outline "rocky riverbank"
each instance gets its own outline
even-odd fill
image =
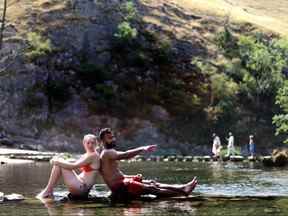
[[[49,161],[52,157],[56,155],[58,153],[52,152],[44,152],[28,150],[14,149],[4,148],[0,148],[0,162],[1,164],[12,163],[30,163],[36,161]]]

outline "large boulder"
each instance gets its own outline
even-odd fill
[[[275,166],[281,167],[287,165],[288,163],[288,149],[274,149],[272,153],[272,160]]]

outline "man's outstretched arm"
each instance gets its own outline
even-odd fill
[[[158,145],[151,145],[147,146],[144,146],[133,149],[128,150],[124,152],[122,152],[116,151],[115,158],[113,159],[119,160],[126,159],[130,159],[136,156],[137,155],[138,155],[145,152],[154,152],[156,150],[157,146]]]

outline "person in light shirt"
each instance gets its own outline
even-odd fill
[[[227,148],[227,152],[226,156],[235,155],[235,150],[234,141],[234,137],[232,133],[233,132],[229,132],[229,135]]]
[[[216,133],[213,133],[212,138],[213,136],[213,142],[212,149],[213,157],[218,158],[220,155],[221,147],[222,149],[221,142],[219,136],[216,135]]]

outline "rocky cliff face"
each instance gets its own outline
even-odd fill
[[[123,118],[119,116],[113,117],[106,112],[96,112],[91,109],[91,103],[98,107],[100,102],[91,102],[91,88],[81,86],[75,75],[74,69],[80,65],[80,57],[85,56],[85,61],[99,65],[111,64],[111,41],[120,19],[119,8],[120,0],[114,0],[96,1],[89,0],[43,1],[21,1],[21,9],[16,20],[11,14],[13,10],[20,6],[19,2],[9,8],[4,39],[4,46],[1,51],[0,74],[0,129],[1,135],[0,144],[19,147],[65,151],[77,151],[81,149],[81,139],[84,134],[97,132],[101,127],[113,127],[117,132],[120,142],[132,147],[145,144],[156,143],[166,148],[165,152],[179,153],[179,143],[173,138],[163,134],[159,129],[159,124],[164,121],[169,121],[170,115],[163,107],[156,105],[151,107],[150,118],[127,117]],[[57,53],[48,57],[41,58],[33,62],[27,61],[23,53],[27,46],[24,34],[36,31],[40,31],[50,39],[53,45],[57,49]],[[47,95],[47,85],[52,81],[74,82],[74,86],[68,85],[60,90],[53,85],[61,96],[62,103],[58,106],[59,98],[56,102]],[[145,10],[142,4],[142,14]]]
[[[143,23],[132,23],[144,32],[129,50],[124,45],[115,44],[115,34],[118,25],[123,19],[121,12],[121,5],[125,0],[39,0],[35,1],[21,0],[9,5],[3,47],[0,53],[0,144],[27,148],[66,151],[81,151],[81,139],[85,133],[97,133],[101,127],[110,127],[115,129],[120,142],[124,148],[154,143],[160,146],[159,153],[210,154],[210,136],[212,125],[207,124],[203,111],[209,104],[211,94],[206,76],[198,71],[191,61],[194,56],[217,57],[216,48],[211,36],[223,22],[214,17],[198,15],[169,1],[134,0]],[[27,32],[37,32],[50,41],[53,46],[53,52],[30,61],[25,54],[28,47]],[[181,113],[181,118],[177,118],[176,113]],[[239,32],[243,26],[235,29]],[[94,68],[91,75],[91,64]],[[157,33],[157,41],[153,35]]]

